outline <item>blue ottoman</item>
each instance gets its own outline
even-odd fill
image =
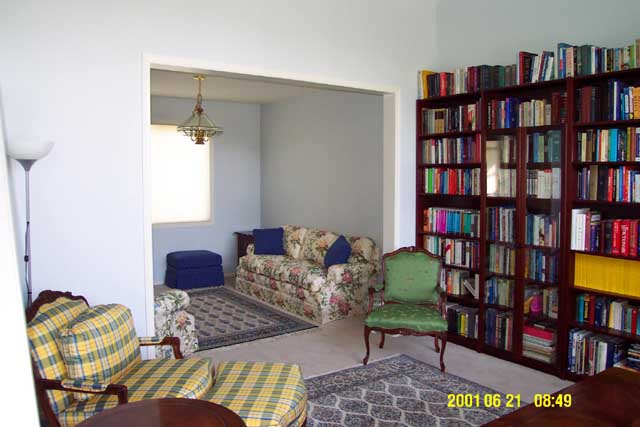
[[[219,254],[206,250],[192,250],[190,251],[180,251],[168,253],[166,258],[167,264],[165,279],[165,284],[171,288],[186,289],[216,286],[220,286],[224,284],[224,278],[222,264],[222,259]]]

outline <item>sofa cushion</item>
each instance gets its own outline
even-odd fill
[[[95,383],[108,384],[114,382],[129,369],[140,361],[139,343],[136,334],[131,313],[127,307],[117,304],[99,305],[87,309],[60,331],[61,347],[67,370],[67,377],[72,380],[78,380],[88,383]],[[92,395],[84,393],[74,393],[74,397],[78,400],[88,400]]]
[[[30,352],[40,375],[43,379],[61,380],[67,377],[67,371],[62,353],[59,344],[59,330],[64,327],[89,307],[84,300],[73,300],[66,298],[58,298],[54,302],[45,304],[39,309],[38,314],[27,324],[27,330]],[[54,390],[46,390],[49,401],[55,414],[62,412],[72,401],[72,393]]]
[[[328,250],[325,256],[324,261],[324,265],[327,269],[333,265],[347,263],[351,253],[351,248],[348,242],[344,236],[340,236],[331,246]]]
[[[313,229],[308,229],[305,235],[302,246],[300,258],[317,263],[318,264],[323,265],[325,256],[328,250],[338,237],[338,235],[328,231]]]
[[[322,266],[310,261],[283,256],[257,255],[248,255],[240,259],[240,268],[248,272],[259,274],[280,281],[287,282],[311,291],[316,292],[325,284],[327,272]]]
[[[215,384],[211,391],[205,395],[203,399],[219,404],[232,410],[242,418],[248,427],[297,427],[302,425],[306,418],[307,400],[307,392],[303,377],[298,365],[278,363],[254,362],[223,362],[218,365]]]
[[[379,260],[379,253],[373,240],[367,237],[353,236],[347,238],[352,250],[348,263],[374,263],[377,271]]]
[[[284,225],[284,232],[285,250],[287,255],[291,257],[296,259],[300,258],[302,245],[307,229],[303,227],[291,225]]]
[[[284,244],[284,229],[280,227],[281,228],[261,229],[254,229],[253,234],[255,241],[254,253],[258,255],[285,255]]]
[[[166,258],[167,264],[177,269],[185,269],[201,267],[216,266],[220,266],[222,262],[222,258],[219,254],[206,250],[190,250],[186,251],[178,251],[169,253]]]
[[[125,384],[128,389],[128,401],[133,402],[147,399],[168,398],[183,398],[200,399],[210,388],[212,384],[211,359],[190,358],[192,359],[158,359],[143,361],[137,364],[125,374],[118,379],[118,384]],[[63,426],[74,426],[86,419],[100,412],[118,405],[117,396],[101,395],[94,395],[87,401],[77,401],[69,406],[58,418]]]

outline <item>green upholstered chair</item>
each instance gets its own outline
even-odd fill
[[[435,341],[435,351],[440,353],[440,363],[441,371],[446,371],[443,359],[447,341],[446,295],[439,286],[439,282],[442,259],[422,249],[414,247],[404,247],[383,256],[383,285],[369,288],[369,304],[365,321],[364,334],[366,353],[363,364],[367,364],[370,352],[369,345],[369,336],[372,330],[381,333],[380,349],[384,347],[385,333],[420,336],[433,336]],[[381,291],[382,306],[372,309],[375,291]],[[438,343],[439,339],[443,341],[441,351]]]

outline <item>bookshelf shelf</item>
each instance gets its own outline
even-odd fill
[[[611,254],[600,253],[598,252],[593,252],[574,250],[570,250],[570,252],[575,253],[593,256],[597,256],[602,257],[619,259],[636,261],[640,261],[640,257],[635,256],[627,256]]]
[[[482,163],[447,163],[431,164],[427,164],[423,163],[418,165],[418,168],[480,168]]]
[[[603,327],[599,327],[592,325],[588,323],[580,322],[574,320],[570,322],[570,326],[574,328],[578,328],[588,330],[594,332],[608,335],[620,338],[631,341],[640,341],[640,336],[622,331],[614,329]]]
[[[454,269],[466,271],[474,273],[478,273],[478,269],[469,267],[455,265],[453,264],[447,264],[443,263],[442,266],[444,268],[450,269]]]
[[[422,247],[429,236],[456,239],[473,244],[478,268],[459,267],[452,265],[444,267],[461,270],[475,277],[479,285],[478,300],[469,295],[448,297],[448,302],[477,311],[477,338],[470,338],[449,332],[451,341],[474,350],[572,380],[581,380],[584,376],[570,373],[568,357],[570,328],[579,328],[640,343],[639,336],[605,328],[592,329],[575,321],[576,298],[581,292],[625,300],[640,307],[640,297],[575,286],[576,261],[581,254],[602,257],[603,262],[640,261],[640,257],[629,257],[571,250],[572,208],[590,208],[600,213],[603,221],[614,219],[640,219],[640,203],[597,200],[580,200],[578,194],[579,172],[592,166],[627,167],[634,171],[640,170],[640,161],[582,162],[577,155],[577,134],[595,129],[640,127],[640,118],[630,120],[578,122],[578,112],[584,117],[578,98],[584,87],[599,86],[601,97],[599,117],[608,117],[606,91],[612,78],[635,87],[640,86],[640,68],[629,70],[568,78],[419,100],[416,105],[416,245]],[[520,103],[543,99],[551,102],[561,96],[561,111],[551,117],[553,125],[503,128],[494,128],[498,121],[494,120],[490,128],[490,114],[495,118],[495,108],[505,106],[511,98]],[[424,177],[426,168],[480,169],[480,195],[425,194]],[[462,143],[480,143],[481,161],[464,164],[424,164],[422,154],[423,140],[434,138],[464,138]],[[473,210],[479,212],[478,237],[443,233],[423,232],[425,212],[430,208]],[[472,103],[480,109],[475,131],[424,134],[423,117],[431,117],[423,109],[458,108]],[[555,343],[555,359],[550,363],[530,357],[532,348],[524,339],[524,326],[540,328],[553,336]],[[533,295],[546,305],[553,298],[553,311],[544,305],[544,313],[558,313],[557,319],[524,313],[525,302],[529,303]],[[545,242],[558,242],[556,247],[531,245],[532,225],[553,228],[553,238],[545,237]],[[486,343],[484,338],[510,330],[511,351],[497,348]],[[488,302],[500,286],[510,286],[512,308]],[[501,321],[510,316],[507,328],[496,323],[497,313],[502,313]],[[508,261],[496,266],[498,248]],[[533,277],[553,277],[553,283],[529,279]],[[560,135],[559,160],[553,149]],[[537,198],[533,194],[552,195],[560,198]],[[489,268],[511,272],[515,274],[492,273]],[[540,271],[550,272],[553,265],[554,275],[541,275]],[[510,238],[496,231],[509,230]],[[515,197],[493,196],[489,194],[509,194]],[[501,228],[503,221],[509,221],[507,228]],[[554,190],[560,193],[546,191],[550,185]],[[536,162],[527,160],[541,159],[546,162]]]
[[[625,127],[632,126],[632,127],[640,125],[640,119],[634,119],[632,120],[614,120],[600,121],[582,122],[573,124],[574,129],[602,128],[606,128]]]
[[[431,133],[417,136],[419,140],[433,139],[446,138],[454,138],[468,136],[472,136],[477,134],[481,131],[475,130],[471,130],[467,131],[457,131],[438,133]]]

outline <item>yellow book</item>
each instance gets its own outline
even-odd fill
[[[426,70],[420,70],[419,75],[420,73],[422,92],[422,99],[424,99],[428,98],[428,80],[427,78],[429,75],[436,74],[434,71]]]
[[[640,262],[635,260],[630,260],[602,257],[594,255],[576,254],[575,260],[574,283],[577,286],[586,288],[636,297],[640,297]]]

